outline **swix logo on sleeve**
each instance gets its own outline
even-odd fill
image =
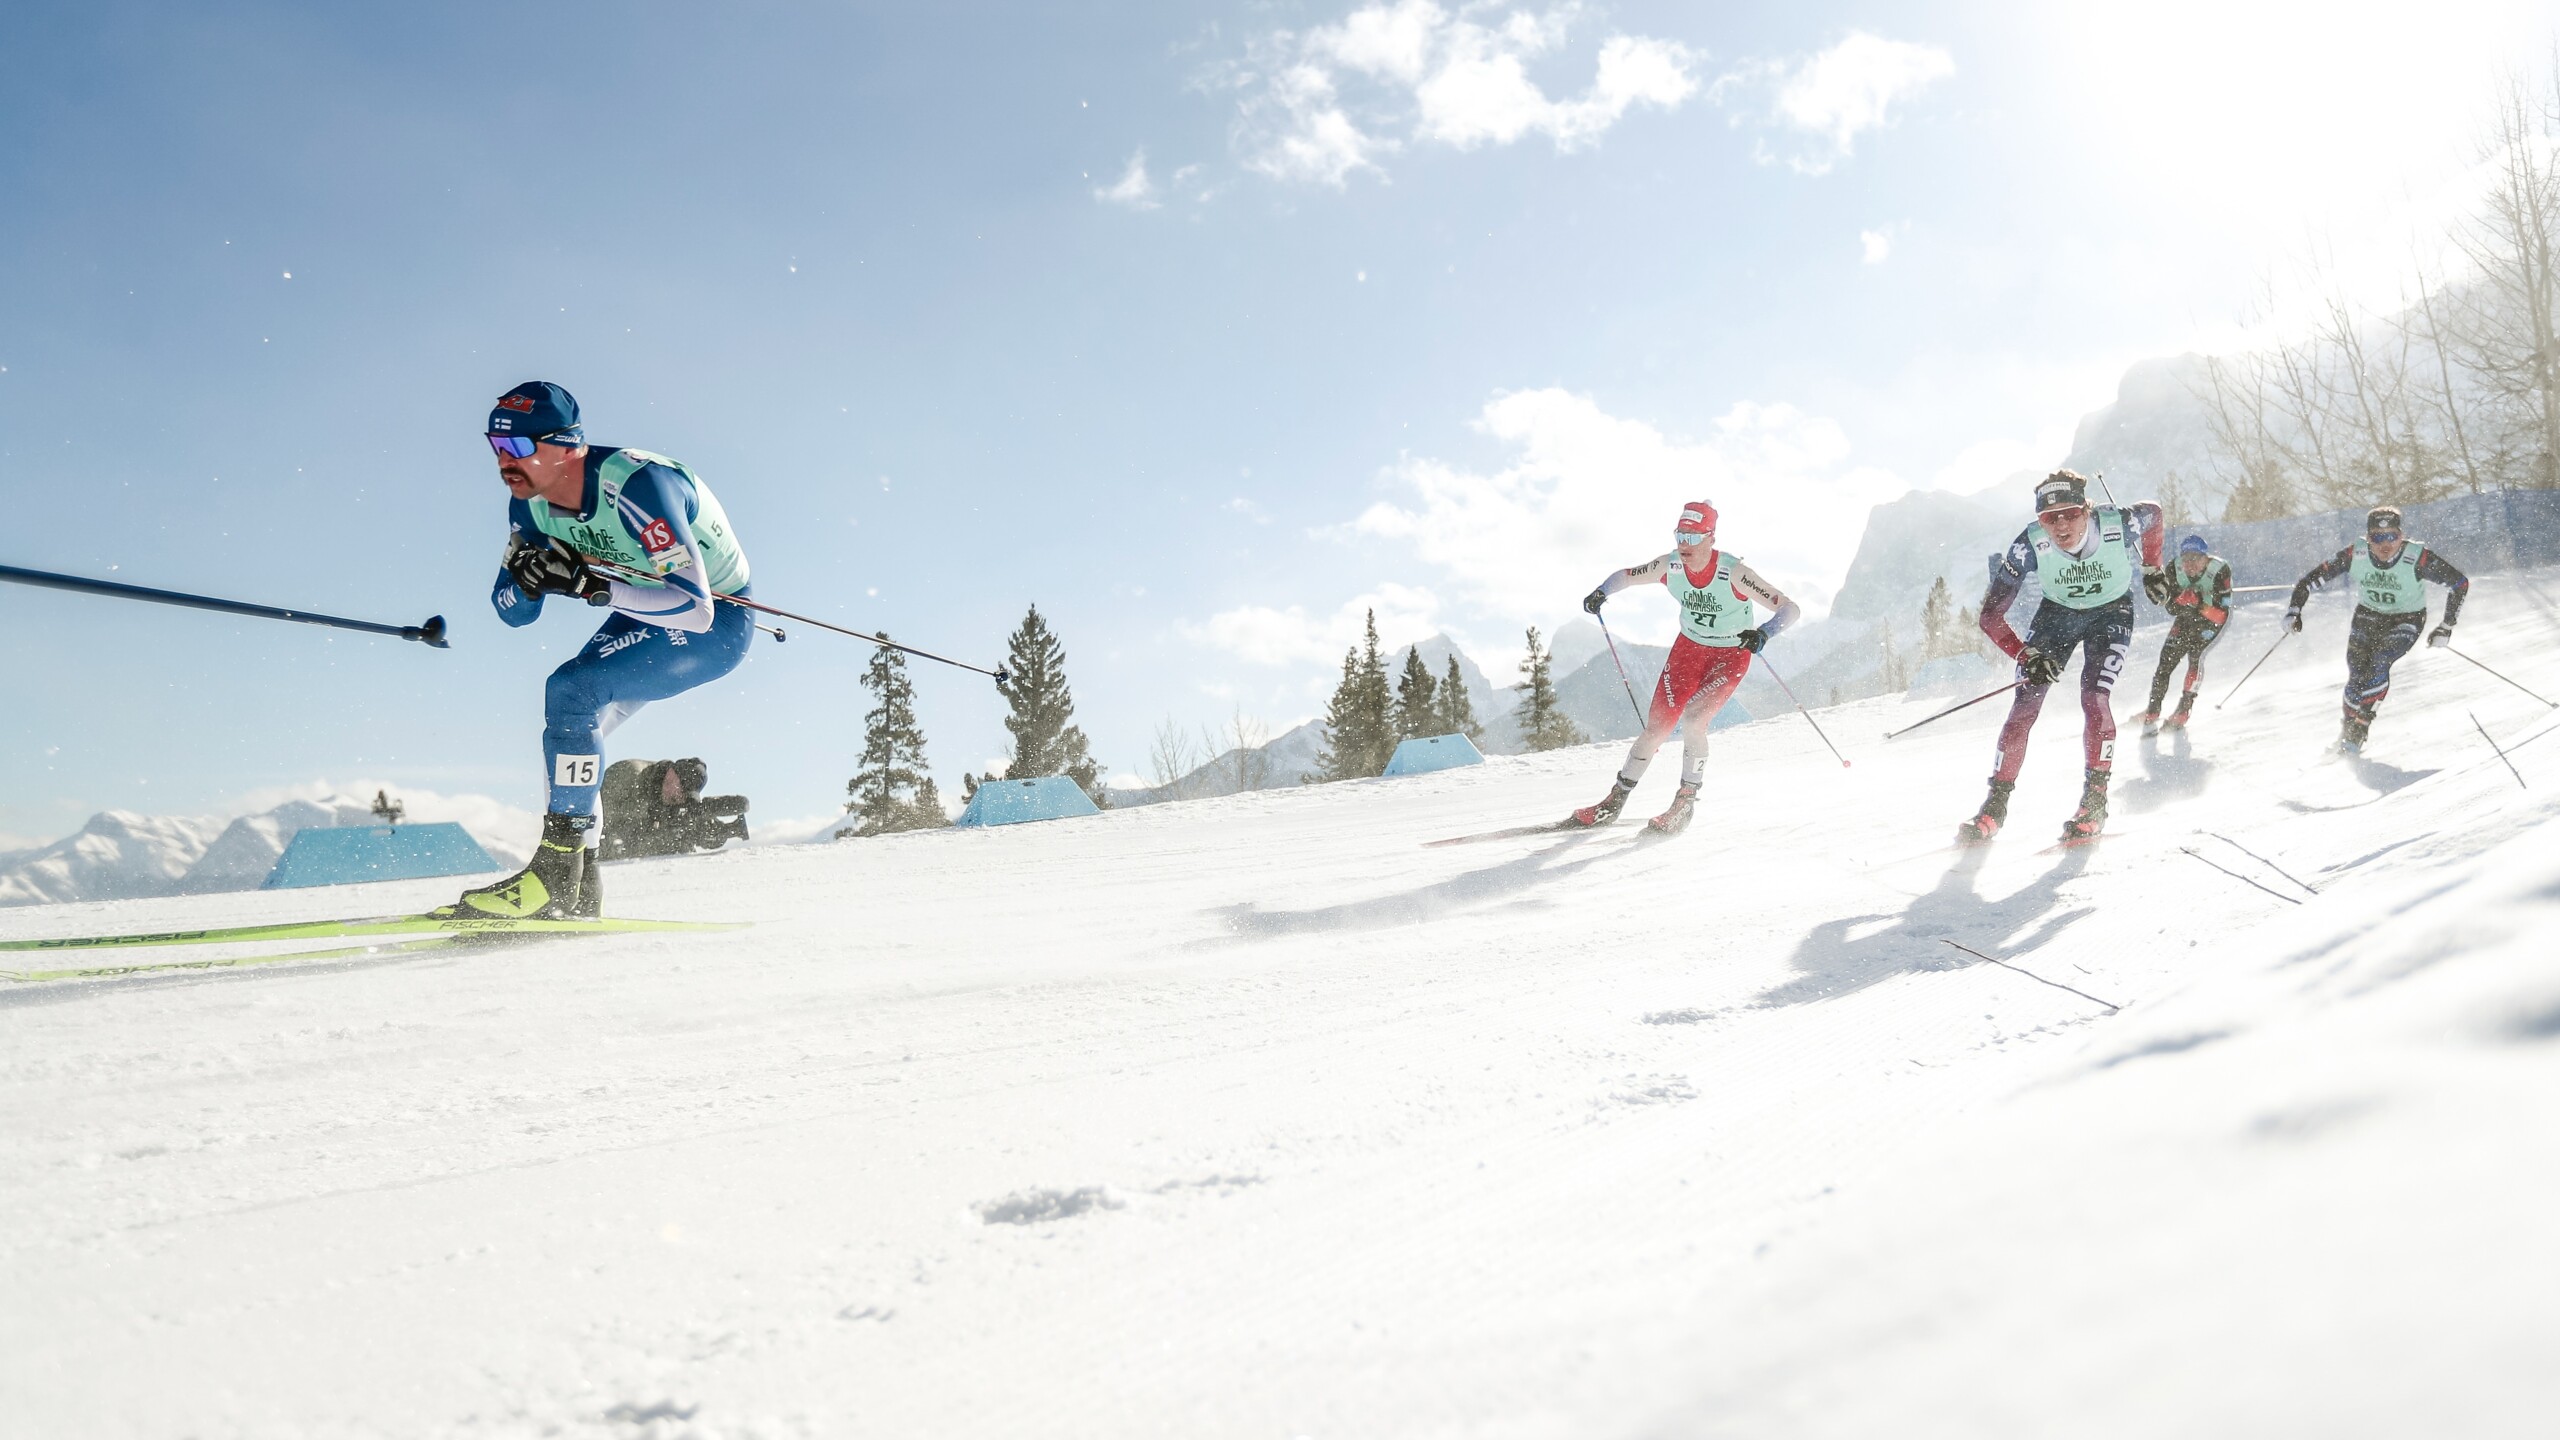
[[[665,519],[653,519],[641,532],[640,539],[644,548],[652,558],[659,558],[679,548],[670,526]]]
[[[530,396],[508,395],[499,398],[495,403],[498,407],[525,413],[530,413],[536,404]]]

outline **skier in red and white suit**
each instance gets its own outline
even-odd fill
[[[1575,811],[1570,823],[1588,827],[1612,823],[1643,776],[1654,754],[1676,727],[1684,737],[1683,780],[1669,808],[1648,823],[1657,832],[1676,835],[1688,824],[1704,776],[1710,723],[1743,680],[1754,653],[1799,617],[1801,609],[1736,556],[1716,549],[1717,512],[1708,501],[1686,505],[1675,528],[1673,552],[1611,574],[1584,600],[1585,611],[1598,616],[1610,595],[1634,585],[1666,585],[1680,609],[1680,630],[1652,694],[1649,714],[1608,794],[1598,804]],[[1765,623],[1753,624],[1755,603],[1772,611]]]

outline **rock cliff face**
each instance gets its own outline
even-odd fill
[[[2084,417],[2077,428],[2072,451],[2061,464],[2087,475],[2105,474],[2121,501],[2160,498],[2173,473],[2186,494],[2189,512],[2200,518],[2219,518],[2229,497],[2229,485],[2217,475],[2203,394],[2207,371],[2203,356],[2190,355],[2142,360],[2129,368],[2120,383],[2117,401]]]

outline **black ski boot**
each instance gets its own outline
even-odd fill
[[[1684,783],[1678,788],[1669,807],[1664,812],[1646,822],[1651,832],[1665,837],[1678,835],[1687,828],[1692,818],[1699,789],[1696,784]]]
[[[2102,831],[2106,820],[2110,771],[2090,770],[2086,772],[2084,793],[2073,817],[2064,826],[2060,841],[2066,846],[2086,843],[2096,839]]]
[[[572,918],[584,920],[601,919],[602,892],[598,850],[592,846],[583,848],[580,884],[577,902],[572,909]]]
[[[552,813],[545,815],[543,834],[526,868],[492,885],[465,892],[455,903],[429,912],[440,919],[528,919],[561,920],[579,918],[584,879],[594,862],[584,844],[586,830],[592,826],[592,817]]]
[[[2342,719],[2340,733],[2333,747],[2339,753],[2349,755],[2360,754],[2369,732],[2371,720],[2347,714]]]
[[[1577,809],[1569,818],[1568,825],[1583,827],[1596,827],[1611,824],[1619,815],[1636,785],[1622,777],[1614,778],[1610,790],[1602,800],[1594,805]]]
[[[1958,846],[1976,845],[1989,841],[2005,823],[2008,800],[2016,782],[1995,780],[1990,782],[1988,794],[1978,814],[1960,826],[1956,836]]]

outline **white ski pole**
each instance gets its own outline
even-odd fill
[[[1764,656],[1754,656],[1758,661],[1812,727],[1817,735],[1845,768],[1851,768],[1851,762],[1837,750],[1818,724],[1793,693],[1791,688],[1767,661]]]
[[[1606,624],[1605,617],[1594,611],[1594,618],[1598,620],[1613,660],[1613,665],[1619,674],[1640,734],[1644,730],[1645,719],[1642,707],[1636,699],[1631,684],[1614,643],[1614,639]]]

